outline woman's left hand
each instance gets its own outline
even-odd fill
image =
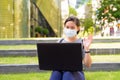
[[[85,50],[89,50],[89,48],[91,44],[93,39],[93,35],[91,33],[88,37],[83,39],[83,43],[84,47]]]

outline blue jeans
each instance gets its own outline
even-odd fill
[[[51,75],[50,80],[85,80],[84,75],[84,73],[82,72],[77,71],[77,72],[63,71],[53,71]]]

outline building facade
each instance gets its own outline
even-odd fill
[[[60,36],[61,21],[60,6],[58,5],[60,0],[47,0],[49,1],[41,0],[0,0],[0,38],[24,38],[35,37],[35,27],[38,26],[45,28],[47,28],[49,30],[49,34],[47,36],[53,37],[56,36]]]
[[[0,3],[0,38],[16,38],[23,37],[27,37],[31,36],[29,34],[29,23],[28,25],[29,21],[29,7],[28,9],[29,4],[29,0],[1,0]]]

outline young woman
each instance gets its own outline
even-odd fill
[[[92,62],[90,54],[90,50],[89,48],[91,44],[92,40],[92,35],[91,35],[87,38],[83,39],[83,40],[77,36],[77,35],[80,30],[80,22],[78,18],[73,16],[69,16],[71,17],[68,17],[64,23],[64,27],[63,32],[65,35],[64,39],[59,40],[58,42],[65,43],[82,43],[84,45],[83,52],[83,63],[86,67],[90,67]],[[84,73],[81,71],[77,71],[73,72],[69,71],[53,71],[51,75],[50,80],[85,80]]]

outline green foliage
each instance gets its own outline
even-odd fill
[[[72,15],[77,16],[77,12],[74,8],[70,6],[69,9],[69,15]]]
[[[95,30],[96,33],[101,31],[101,28],[100,27],[96,25]]]
[[[92,0],[88,0],[88,4],[91,4],[92,2]]]
[[[36,45],[10,45],[4,46],[6,45],[1,45],[0,48],[2,50],[21,50],[28,49],[26,50],[31,49],[36,49]]]
[[[10,57],[0,57],[0,64],[37,64],[38,62],[38,57],[29,57],[21,56],[17,57],[13,56],[8,56]]]
[[[0,64],[37,64],[38,62],[38,57],[36,56],[37,57],[32,57],[18,56],[14,57],[16,56],[10,56],[8,57],[0,57]],[[114,55],[116,54],[112,55],[95,55],[91,54],[93,55],[90,57],[92,57],[92,61],[95,62],[111,62],[115,63],[119,62],[120,55]],[[97,44],[99,46],[102,44]],[[108,53],[104,53],[102,54],[106,54]],[[94,46],[96,47],[95,44]],[[105,45],[104,43],[103,45]],[[101,61],[101,59],[102,59],[102,60]]]
[[[41,72],[37,73],[39,72],[35,73],[25,73],[11,74],[0,74],[0,80],[49,80],[51,73],[50,71],[43,71],[45,72]],[[85,76],[86,80],[119,80],[120,79],[120,75],[119,77],[120,74],[120,71],[113,71],[107,72],[109,71],[102,71],[104,72],[100,71],[92,72],[85,71],[84,74],[85,72]]]
[[[42,28],[39,26],[35,28],[35,32],[43,33],[42,32]]]
[[[48,35],[49,33],[48,29],[44,28],[42,29],[43,33],[43,34]]]
[[[98,21],[105,20],[109,21],[108,22],[108,23],[119,19],[120,17],[120,0],[102,0],[101,3],[100,7],[101,6],[102,7],[98,8],[98,10],[96,11],[97,19]],[[104,23],[105,22],[101,23],[104,24]]]
[[[89,33],[93,33],[94,31],[93,24],[94,26],[92,18],[85,18],[84,21],[83,25],[84,27],[84,33],[82,34],[85,34],[85,32]]]
[[[49,34],[49,30],[46,28],[40,27],[42,26],[38,26],[35,28],[35,32],[37,32],[42,35],[48,35]]]

